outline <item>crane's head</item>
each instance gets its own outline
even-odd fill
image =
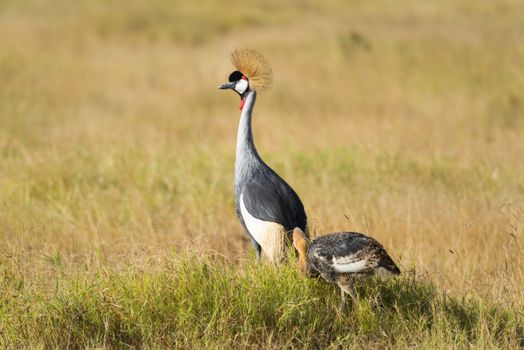
[[[229,76],[229,82],[221,85],[217,88],[222,89],[231,89],[238,93],[242,97],[249,89],[249,80],[242,72],[238,71],[233,71]]]
[[[262,55],[253,50],[247,49],[236,49],[231,55],[231,61],[237,70],[231,73],[229,77],[229,82],[218,87],[220,89],[231,89],[238,93],[241,99],[240,109],[242,109],[248,91],[260,91],[268,89],[272,83],[272,70],[269,64]]]
[[[293,244],[294,248],[298,251],[299,257],[299,263],[301,271],[305,274],[308,274],[307,269],[307,256],[309,245],[309,243],[304,232],[298,227],[293,230]]]

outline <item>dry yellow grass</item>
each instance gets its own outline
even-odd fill
[[[272,64],[275,78],[274,88],[258,98],[254,119],[255,139],[263,158],[297,190],[305,205],[312,231],[319,234],[342,229],[366,232],[381,241],[404,268],[416,266],[444,289],[456,293],[473,293],[511,305],[524,305],[524,262],[524,45],[524,6],[520,1],[358,2],[263,2],[251,5],[235,0],[222,5],[209,1],[191,2],[89,1],[4,1],[0,5],[0,150],[0,251],[2,261],[34,283],[44,283],[54,272],[48,258],[58,252],[71,270],[102,264],[115,266],[132,261],[143,268],[172,251],[187,247],[216,251],[232,259],[245,256],[251,247],[234,215],[232,184],[235,136],[238,119],[237,97],[216,90],[232,70],[228,55],[234,48],[247,46],[258,49]]]

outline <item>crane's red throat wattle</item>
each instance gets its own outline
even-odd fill
[[[242,97],[240,102],[239,109],[240,110],[242,110],[244,106],[246,98],[247,97]]]

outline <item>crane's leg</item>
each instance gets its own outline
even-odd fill
[[[256,262],[259,263],[261,259],[261,252],[262,248],[258,242],[252,238],[251,239],[252,243],[255,249],[256,255]]]

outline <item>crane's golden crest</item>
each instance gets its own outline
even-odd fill
[[[270,65],[262,55],[251,49],[238,49],[232,52],[231,59],[232,64],[243,74],[249,79],[249,83],[252,90],[259,91],[267,90],[271,87],[273,80],[272,70]]]

